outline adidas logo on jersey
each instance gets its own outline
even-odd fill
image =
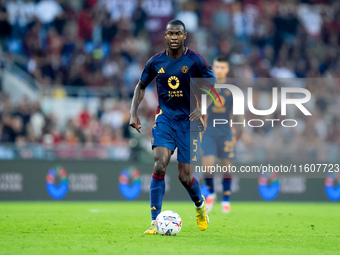
[[[165,73],[164,68],[163,70],[163,66],[158,72],[159,73]]]
[[[196,154],[192,159],[192,161],[197,161],[197,159]]]

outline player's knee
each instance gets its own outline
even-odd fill
[[[190,185],[192,181],[192,176],[191,178],[190,174],[186,174],[185,172],[179,172],[178,177],[179,181],[181,182],[184,187],[189,187],[189,185]]]
[[[166,171],[166,165],[160,160],[156,160],[154,164],[154,173],[161,175],[165,175]]]

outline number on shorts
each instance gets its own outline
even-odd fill
[[[193,152],[196,152],[198,148],[197,142],[198,140],[197,139],[193,139],[193,145],[195,146],[193,150]]]

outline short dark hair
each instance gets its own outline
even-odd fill
[[[223,62],[229,64],[228,58],[226,56],[220,55],[216,57],[215,56],[214,61],[220,62]]]
[[[166,29],[169,25],[174,26],[182,26],[184,30],[184,32],[186,32],[186,28],[184,23],[180,20],[176,19],[172,19],[174,20],[169,21],[166,26]]]

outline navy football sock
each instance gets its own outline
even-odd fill
[[[210,174],[209,175],[205,177],[205,182],[207,187],[211,194],[214,193],[214,181],[213,176],[214,175]]]
[[[193,177],[192,181],[188,188],[186,188],[188,193],[193,201],[197,207],[201,205],[202,205],[203,202],[201,194],[201,190],[198,182],[196,178]]]
[[[224,177],[222,182],[223,188],[223,196],[222,201],[229,201],[230,195],[231,195],[231,191],[232,177],[226,177],[225,179]]]
[[[152,220],[155,220],[158,215],[161,211],[163,197],[165,192],[165,186],[164,175],[160,175],[153,172],[150,185],[150,198],[151,214]]]

